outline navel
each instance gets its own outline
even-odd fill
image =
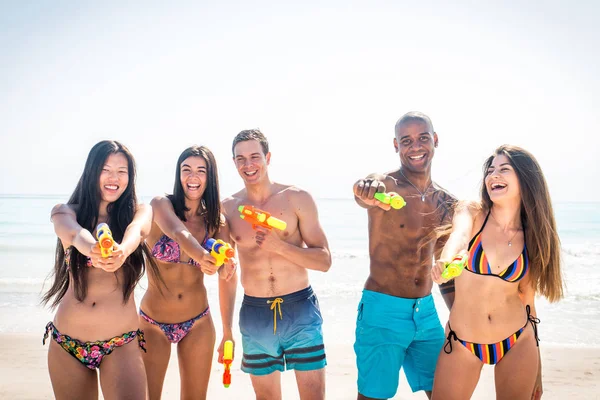
[[[178,299],[182,299],[183,295],[181,293],[179,294],[178,295]]]
[[[92,305],[92,307],[95,307],[96,303],[97,302],[93,302]]]

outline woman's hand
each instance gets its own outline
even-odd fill
[[[216,265],[216,259],[207,252],[205,252],[200,260],[198,260],[199,267],[204,274],[209,275],[213,275],[217,272],[219,268]]]
[[[436,261],[432,268],[431,273],[432,279],[435,283],[439,285],[447,282],[451,279],[447,279],[443,278],[441,274],[442,274],[446,267],[447,261],[443,260],[440,260]]]
[[[102,257],[100,247],[97,242],[92,248],[90,252],[90,258],[94,267],[99,268],[107,272],[114,272],[121,268],[127,259],[129,255],[126,251],[124,247],[117,243],[114,243],[113,248],[112,254],[108,257]]]

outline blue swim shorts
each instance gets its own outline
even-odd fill
[[[399,381],[399,373],[402,366],[413,393],[420,390],[432,391],[435,367],[445,338],[431,295],[421,298],[401,298],[363,289],[363,294],[359,305],[356,326],[356,340],[354,346],[357,359],[359,393],[367,397],[376,398],[392,398],[396,393]]]
[[[239,321],[243,348],[242,371],[255,375],[266,375],[276,371],[282,371],[292,369],[300,371],[316,370],[326,367],[326,361],[322,330],[322,318],[317,297],[310,286],[300,291],[278,297],[262,298],[244,295],[240,312]]]

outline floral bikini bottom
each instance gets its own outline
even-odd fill
[[[196,321],[205,316],[209,314],[210,310],[208,306],[203,312],[196,316],[186,321],[178,323],[162,323],[156,321],[145,313],[140,309],[139,314],[144,320],[150,323],[159,327],[163,332],[171,343],[175,344],[182,340],[187,334],[193,326]]]
[[[141,349],[146,352],[144,336],[142,330],[127,332],[120,336],[116,336],[108,340],[91,342],[83,342],[66,335],[59,332],[51,321],[46,326],[45,333],[43,339],[43,345],[50,334],[52,332],[52,338],[65,350],[88,368],[93,370],[99,367],[103,358],[111,353],[115,348],[120,347],[130,342],[136,338]]]

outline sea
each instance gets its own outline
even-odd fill
[[[50,211],[55,204],[65,202],[68,196],[0,195],[0,333],[38,333],[41,337],[46,322],[52,319],[54,311],[40,305],[41,294],[49,287],[56,243],[56,238],[50,218]],[[536,299],[536,306],[541,323],[538,330],[542,345],[597,346],[597,336],[600,331],[600,202],[554,203],[562,250],[563,270],[566,283],[566,296],[558,303],[549,303],[543,298]],[[320,220],[328,238],[333,257],[333,265],[327,273],[310,271],[311,283],[318,296],[324,320],[323,328],[326,342],[331,341],[340,344],[352,344],[354,339],[356,310],[369,267],[366,211],[356,205],[352,199],[317,199]],[[205,277],[210,303],[215,311],[218,307],[217,276]],[[434,285],[433,294],[442,324],[447,321],[448,313],[438,289]],[[134,293],[138,304],[148,284],[144,277]],[[238,289],[235,325],[243,293],[241,285]],[[220,329],[219,312],[213,312],[218,336]],[[143,196],[142,201],[148,202],[151,198]]]

